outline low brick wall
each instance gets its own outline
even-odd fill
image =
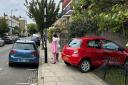
[[[101,35],[102,36],[108,39],[112,40],[116,42],[120,45],[124,47],[125,47],[125,46],[128,41],[127,42],[128,38],[127,40],[126,37],[125,37],[121,34],[117,33],[113,33],[113,32],[109,30],[109,31],[102,32]]]
[[[68,33],[67,31],[62,31],[64,32],[60,33],[60,52],[62,50],[63,46],[67,44],[69,40]]]

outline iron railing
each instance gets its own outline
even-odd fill
[[[125,63],[121,65],[116,63],[118,61],[116,59],[114,60],[110,57],[106,58],[106,59],[103,65],[93,71],[96,75],[102,79],[107,83],[110,85],[128,85],[128,63],[126,60]],[[116,61],[115,62],[115,64],[110,64],[111,61]]]

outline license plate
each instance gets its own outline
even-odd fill
[[[28,60],[22,59],[21,62],[28,62]]]
[[[23,62],[28,62],[28,60],[23,60]]]
[[[66,56],[64,56],[64,60],[68,61],[68,57]]]

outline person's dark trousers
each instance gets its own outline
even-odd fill
[[[56,60],[59,61],[59,53],[57,53],[56,56]]]

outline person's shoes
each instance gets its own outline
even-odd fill
[[[51,63],[54,64],[56,64],[56,62]]]

